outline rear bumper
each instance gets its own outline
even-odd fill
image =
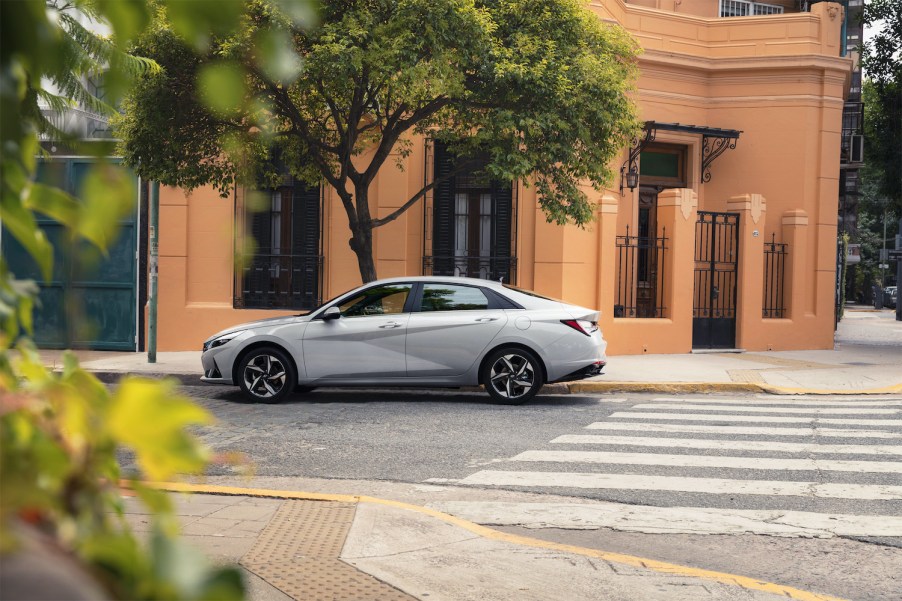
[[[556,380],[553,382],[567,382],[580,380],[603,374],[601,373],[606,364],[606,361],[597,361],[590,364],[568,374],[563,377]]]

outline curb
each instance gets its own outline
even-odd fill
[[[840,395],[849,396],[887,394],[902,394],[902,383],[878,388],[864,389],[826,389],[796,388],[745,382],[645,382],[623,381],[600,382],[599,381],[571,383],[567,385],[571,394],[582,393],[624,392],[641,393],[672,393],[695,394],[743,392],[750,393],[764,393],[778,395]]]
[[[674,564],[653,559],[553,542],[504,532],[430,508],[410,503],[362,495],[332,494],[208,485],[162,482],[142,482],[141,485],[163,491],[233,496],[242,496],[355,503],[367,503],[386,506],[420,513],[468,531],[480,537],[506,543],[545,549],[585,556],[664,574],[696,578],[733,586],[746,590],[771,593],[800,601],[846,601],[838,597],[816,593],[744,576]],[[133,481],[121,480],[120,487],[131,489]]]
[[[886,394],[902,394],[902,383],[878,388],[866,389],[827,389],[795,388],[748,382],[647,382],[625,381],[584,381],[582,382],[546,384],[540,392],[546,394],[621,393],[694,394],[739,393],[763,393],[777,395],[832,395],[859,396]],[[154,372],[137,372],[91,371],[101,382],[109,384],[116,383],[122,376],[131,375],[159,379],[172,378],[184,385],[204,385],[198,374]],[[419,391],[424,394],[430,394],[437,390],[447,391],[447,389],[386,387],[385,390]],[[460,392],[483,392],[482,387],[460,387]],[[366,388],[381,388],[375,386]]]
[[[165,379],[169,378],[177,380],[180,383],[186,385],[198,385],[203,384],[200,379],[200,375],[194,374],[155,372],[147,372],[139,371],[135,372],[103,371],[97,371],[87,370],[103,383],[108,384],[118,383],[119,379],[125,376],[131,376],[144,377],[154,379]]]

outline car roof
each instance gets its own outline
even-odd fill
[[[499,281],[476,278],[453,276],[408,276],[406,277],[400,277],[380,279],[369,284],[383,283],[418,282],[436,282],[452,284],[461,284],[481,286],[500,289],[504,285]]]

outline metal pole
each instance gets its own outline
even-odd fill
[[[884,200],[883,239],[882,246],[883,251],[881,256],[885,259],[886,257],[886,240],[887,218],[887,209],[886,200]],[[886,286],[885,265],[888,263],[884,259],[881,263],[881,285],[884,289]]]
[[[896,313],[895,317],[896,321],[902,321],[902,301],[900,301],[899,288],[900,284],[902,284],[902,259],[897,259],[896,264],[896,284],[897,288],[896,301]],[[898,224],[899,229],[895,241],[895,248],[902,250],[902,218],[900,218]]]
[[[150,250],[149,267],[150,279],[148,327],[148,363],[156,363],[157,329],[157,301],[158,279],[158,228],[159,206],[159,195],[160,185],[158,181],[152,181],[151,186],[149,213],[149,240]]]

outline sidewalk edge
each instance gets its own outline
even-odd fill
[[[262,489],[166,482],[142,482],[142,485],[172,492],[176,492],[280,498],[286,499],[365,503],[382,505],[412,511],[432,517],[461,528],[479,536],[496,541],[575,554],[676,576],[692,577],[738,587],[744,589],[776,594],[801,601],[846,601],[841,598],[807,591],[743,576],[669,563],[652,559],[552,542],[503,532],[436,510],[414,504],[363,495],[350,495]],[[119,485],[129,489],[132,481],[122,480]]]
[[[760,383],[740,382],[677,382],[593,381],[567,384],[571,394],[612,392],[623,393],[674,393],[681,394],[750,392],[781,395],[856,395],[896,394],[902,393],[902,383],[872,389],[830,389],[798,388],[779,386]]]

